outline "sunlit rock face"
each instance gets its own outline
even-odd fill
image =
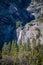
[[[31,26],[30,26],[28,22],[25,26],[24,25],[22,29],[20,26],[17,30],[17,39],[18,37],[17,43],[23,42],[21,43],[27,43],[27,40],[28,38],[32,41],[33,36],[35,39],[36,37],[36,36],[38,32],[36,29],[37,28],[39,28],[41,31],[41,34],[43,30],[42,31],[43,28],[43,22],[42,24],[40,19],[40,23],[38,19],[37,21],[37,16],[38,18],[39,14],[43,14],[43,8],[42,10],[43,6],[43,2],[42,1],[38,2],[37,2],[34,0],[32,0],[32,1],[27,9],[27,11],[31,13],[31,14],[35,16],[35,19]],[[40,38],[41,41],[41,45],[43,43],[42,38],[43,40],[43,33],[41,38],[40,36],[41,40]],[[41,18],[42,18],[42,17],[41,16]],[[40,25],[41,25],[41,26],[40,27]],[[41,28],[42,28],[42,29],[41,29]]]
[[[17,35],[18,39],[17,43],[23,42],[21,43],[27,43],[28,37],[30,40],[34,37],[35,39],[38,32],[36,29],[37,28],[38,28],[39,23],[37,22],[34,23],[34,21],[31,26],[31,23],[27,23],[23,28],[23,29],[19,27],[17,30]]]
[[[27,23],[23,28],[23,29],[19,27],[16,31],[17,31],[17,39],[18,37],[17,43],[19,44],[21,42],[23,44],[27,43],[28,38],[30,41],[31,49],[32,47],[32,42],[33,38],[37,39],[36,42],[37,42],[36,46],[38,44],[38,40],[39,38],[42,45],[43,43],[43,22],[39,22],[35,20],[33,20],[35,21],[31,23]],[[39,32],[40,29],[40,31],[41,36],[40,34],[38,39],[37,36],[37,35]],[[38,29],[39,29],[39,30],[38,31]]]

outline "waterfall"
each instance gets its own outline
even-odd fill
[[[21,39],[22,33],[22,30],[21,30],[18,38],[18,43]]]

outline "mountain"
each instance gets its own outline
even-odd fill
[[[38,2],[34,0],[0,0],[0,50],[4,42],[8,42],[14,40],[12,39],[18,40],[16,29],[16,22],[21,21],[19,22],[23,22],[21,23],[25,26],[26,23],[31,21],[36,18],[35,17],[33,14],[35,13],[36,15],[37,11],[39,12],[41,7],[38,6],[41,6],[43,5],[43,2],[40,0],[40,3],[38,0]],[[33,2],[33,6],[31,6],[32,4]],[[37,6],[35,6],[36,3]],[[39,7],[38,10],[37,7]],[[35,3],[35,4],[34,5],[34,3]]]
[[[40,39],[42,45],[43,43],[43,2],[39,2],[38,4],[35,0],[33,3],[33,1],[29,4],[31,5],[27,8],[28,12],[32,12],[30,13],[35,16],[35,20],[31,21],[33,22],[29,22],[24,26],[18,27],[16,31],[17,31],[17,39],[18,37],[17,43],[21,43],[19,42],[23,43],[27,43],[28,38],[29,38],[31,42],[33,38],[38,39],[36,40]]]

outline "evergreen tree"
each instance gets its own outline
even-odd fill
[[[19,53],[22,53],[24,50],[23,44],[21,43],[20,42],[18,46],[19,48]]]
[[[7,55],[7,43],[4,43],[4,45],[2,49],[2,56]]]
[[[7,45],[7,55],[10,55],[11,45],[10,41]]]
[[[10,55],[10,44],[11,46],[10,41],[7,45],[7,43],[4,43],[4,45],[2,49],[2,56],[5,55]]]
[[[12,44],[10,54],[10,56],[14,58],[15,57],[17,56],[17,48],[16,43],[13,39]]]

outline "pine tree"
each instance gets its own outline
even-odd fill
[[[16,43],[13,39],[12,44],[10,54],[10,56],[14,58],[15,57],[16,59],[17,53],[17,48]]]
[[[19,53],[22,53],[24,50],[23,44],[21,43],[20,42],[18,46],[19,48]]]
[[[4,45],[2,49],[2,56],[7,55],[7,43],[4,43]]]
[[[10,55],[11,44],[10,41],[7,45],[7,55]]]
[[[10,45],[11,47],[10,41],[7,45],[7,43],[4,43],[4,45],[2,49],[2,56],[5,55],[10,55]]]

